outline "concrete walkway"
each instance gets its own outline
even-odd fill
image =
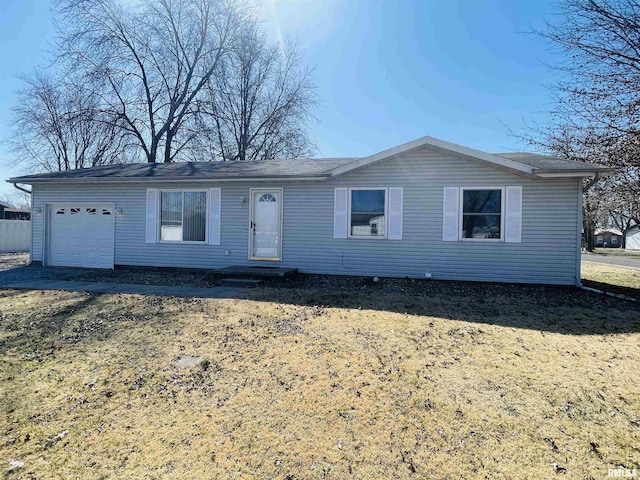
[[[63,281],[42,279],[16,282],[3,284],[0,288],[27,290],[56,290],[76,292],[85,292],[115,294],[121,293],[160,296],[167,296],[197,298],[238,298],[244,288],[238,287],[221,286],[209,288],[200,288],[181,286],[167,286],[92,282]]]

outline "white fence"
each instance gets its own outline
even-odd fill
[[[29,251],[30,247],[30,221],[26,220],[8,220],[0,219],[0,252],[20,252]]]

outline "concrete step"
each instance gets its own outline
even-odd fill
[[[235,278],[252,278],[275,277],[279,277],[284,278],[294,276],[297,272],[297,268],[282,267],[274,266],[230,266],[215,270],[215,273],[224,276],[231,276]]]
[[[260,285],[263,281],[259,279],[235,278],[225,278],[220,281],[223,286],[246,287],[251,287],[255,286]]]

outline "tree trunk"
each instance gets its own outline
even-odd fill
[[[595,247],[594,242],[595,223],[587,215],[583,215],[583,227],[584,231],[585,247],[588,252],[593,252]]]
[[[173,133],[171,129],[168,129],[166,133],[166,141],[164,153],[164,163],[169,163],[172,161],[171,156],[171,152],[173,136]]]

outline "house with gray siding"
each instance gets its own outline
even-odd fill
[[[624,234],[620,230],[613,228],[603,228],[599,229],[596,229],[594,233],[596,240],[595,244],[597,247],[612,248],[619,248],[623,245]]]
[[[9,220],[29,220],[30,216],[30,209],[19,208],[7,203],[0,201],[0,219]]]
[[[575,285],[580,283],[582,179],[607,173],[606,167],[525,153],[491,154],[426,136],[367,157],[271,160],[251,163],[225,162],[114,165],[12,178],[8,182],[32,185],[31,260],[33,265],[108,268],[123,266],[147,266],[215,269],[231,266],[292,266],[305,273]]]

